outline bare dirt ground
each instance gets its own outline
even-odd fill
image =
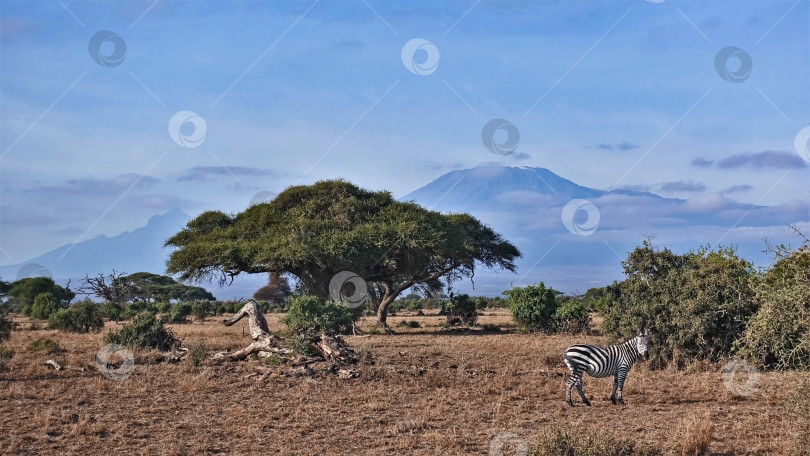
[[[375,363],[360,365],[360,378],[342,379],[332,376],[300,377],[285,375],[290,369],[257,359],[193,368],[189,363],[145,365],[137,363],[131,376],[121,382],[102,377],[93,361],[102,344],[102,334],[78,335],[29,327],[32,323],[22,318],[7,345],[16,351],[7,371],[0,373],[0,454],[162,454],[489,454],[492,439],[502,432],[513,432],[531,447],[540,434],[559,425],[570,425],[596,433],[608,432],[667,451],[694,426],[714,425],[709,451],[714,454],[789,454],[792,440],[791,422],[784,405],[801,374],[764,372],[751,396],[733,396],[721,380],[722,365],[707,365],[683,371],[649,371],[644,364],[634,366],[625,388],[626,408],[609,403],[611,380],[585,377],[585,390],[595,405],[570,408],[564,403],[564,366],[560,354],[573,342],[605,343],[601,337],[513,334],[509,312],[486,310],[479,323],[494,323],[506,330],[500,333],[450,332],[437,327],[444,317],[402,315],[388,319],[393,326],[403,319],[420,321],[421,329],[397,329],[397,335],[347,336],[346,341]],[[251,340],[240,324],[225,328],[220,317],[205,322],[171,326],[186,346],[203,341],[211,353],[245,347]],[[55,340],[67,351],[53,356],[30,351],[29,343],[44,336]],[[57,372],[42,363],[52,357],[69,368]],[[276,313],[267,315],[271,330],[281,329]],[[135,353],[138,361],[149,357],[149,353]],[[369,327],[373,319],[360,324]]]

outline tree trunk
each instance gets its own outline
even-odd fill
[[[385,295],[381,301],[377,311],[377,317],[380,324],[383,328],[388,329],[387,320],[387,313],[388,307],[395,297],[389,295]]]
[[[247,315],[249,318],[249,323],[250,333],[255,342],[257,341],[261,335],[270,335],[266,320],[263,314],[259,310],[255,301],[251,300],[244,305],[232,318],[227,320],[224,322],[225,326],[231,326]]]

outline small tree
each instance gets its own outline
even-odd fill
[[[555,331],[556,327],[555,315],[558,305],[556,297],[557,292],[551,288],[547,288],[541,281],[538,285],[531,285],[524,287],[516,287],[504,292],[507,297],[509,308],[515,322],[521,329],[531,331],[538,331],[550,333]]]
[[[50,315],[58,310],[58,303],[55,297],[50,293],[42,293],[36,297],[31,308],[30,317],[36,319],[47,320]]]
[[[128,302],[135,296],[136,288],[135,283],[126,276],[124,272],[117,272],[113,269],[112,273],[106,275],[101,273],[96,277],[91,277],[87,274],[78,289],[78,293],[88,295],[93,295],[107,302],[111,302],[122,305]]]
[[[446,308],[446,321],[449,326],[455,326],[460,325],[473,326],[477,321],[478,315],[476,309],[476,301],[471,298],[468,294],[451,295],[450,302]]]
[[[258,301],[268,301],[283,309],[284,304],[288,296],[292,295],[292,290],[287,277],[275,272],[268,273],[268,283],[254,293],[253,298]]]

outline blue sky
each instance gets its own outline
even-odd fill
[[[193,216],[205,210],[241,211],[259,191],[279,192],[289,185],[341,177],[371,189],[387,189],[401,197],[451,170],[495,163],[544,167],[579,184],[600,189],[627,187],[690,200],[693,207],[738,202],[780,206],[808,202],[810,165],[793,141],[809,123],[810,1],[649,2],[531,1],[394,2],[374,0],[263,2],[2,0],[0,83],[0,264],[18,263],[59,246],[101,234],[113,235],[143,225],[149,217],[177,206]],[[494,117],[508,120],[521,132],[518,150],[507,157],[490,153],[481,142],[482,127]],[[181,110],[196,113],[205,123],[205,138],[193,149],[175,143],[169,132],[170,119]],[[428,41],[439,51],[438,64],[430,74],[414,74],[403,64],[402,47],[416,37]],[[127,44],[123,61],[114,67],[98,64],[87,50],[92,37],[101,31],[111,31]],[[726,46],[736,46],[752,59],[752,70],[743,82],[730,82],[720,77],[714,59]],[[95,56],[111,54],[114,43],[106,42]],[[741,62],[732,58],[724,68],[734,73]],[[418,65],[427,55],[423,49],[414,55]],[[178,134],[194,135],[187,123]]]

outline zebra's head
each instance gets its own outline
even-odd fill
[[[639,331],[638,335],[635,338],[636,349],[641,356],[646,358],[646,355],[649,349],[650,340],[649,331],[648,329],[643,332]]]

